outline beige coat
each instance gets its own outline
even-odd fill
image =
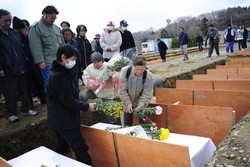
[[[91,86],[96,85],[96,86],[101,84],[102,83],[103,83],[102,77],[107,73],[108,64],[107,62],[103,62],[103,66],[99,69],[95,68],[92,62],[88,67],[84,70],[82,78],[83,76],[83,79],[84,83],[87,88],[88,89],[92,89],[93,91],[93,93],[96,89],[91,88]],[[98,98],[107,99],[113,99],[114,97],[114,83],[113,85],[109,85],[103,88],[97,96]],[[116,73],[114,73],[113,77],[114,81],[116,79],[118,79],[118,74]]]
[[[132,67],[131,73],[129,77],[129,80],[133,80],[131,85],[131,82],[127,83],[126,75],[128,67],[124,67],[121,71],[119,78],[120,84],[118,90],[118,94],[123,103],[124,107],[124,110],[130,103],[135,108],[139,105],[144,108],[148,106],[153,96],[153,92],[152,73],[148,71],[147,72],[147,76],[146,81],[144,85],[144,89],[141,95],[140,94],[142,90],[142,79],[143,75],[137,76],[135,76],[133,68]],[[128,92],[127,90],[127,86],[129,83]]]
[[[120,33],[119,30],[116,29],[114,30],[110,33],[108,33],[106,29],[105,29],[101,36],[100,41],[100,46],[102,47],[103,51],[103,58],[106,59],[111,59],[115,54],[120,52],[120,47],[122,43],[122,38]],[[107,51],[108,47],[109,48],[113,51],[109,52]]]

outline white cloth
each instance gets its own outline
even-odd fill
[[[200,167],[204,166],[205,162],[211,157],[216,149],[215,145],[214,144],[210,138],[194,136],[190,135],[186,135],[173,133],[170,133],[170,135],[168,139],[162,142],[173,144],[184,146],[186,146],[189,148],[189,152],[191,167]],[[90,126],[93,128],[104,130],[108,127],[113,127],[111,128],[119,127],[121,127],[117,125],[113,125],[104,123],[97,123],[97,124]]]
[[[41,146],[22,155],[13,159],[9,160],[8,163],[14,167],[40,167],[43,165],[47,167],[56,167],[54,166],[63,167],[91,167],[88,165],[86,165],[77,161],[59,154],[45,147]]]

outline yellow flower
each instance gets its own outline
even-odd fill
[[[170,133],[168,129],[163,128],[159,129],[161,130],[160,139],[160,141],[166,140],[169,136]]]

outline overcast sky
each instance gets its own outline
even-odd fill
[[[229,7],[235,7],[239,6],[243,7],[250,6],[250,0],[66,0],[68,1],[62,0],[0,0],[0,7],[11,12],[12,16],[16,16],[22,19],[27,19],[31,24],[40,19],[43,8],[48,5],[53,5],[58,9],[59,13],[55,22],[59,27],[61,21],[65,20],[70,22],[72,31],[75,31],[76,26],[79,24],[84,24],[87,26],[88,30],[87,36],[90,41],[96,33],[102,33],[103,29],[106,25],[108,21],[114,21],[117,28],[119,26],[119,22],[123,19],[127,21],[129,25],[128,29],[132,32],[145,30],[152,26],[156,30],[165,26],[166,26],[166,19],[169,18],[173,21],[179,17],[186,16],[195,16],[217,10],[226,9]]]

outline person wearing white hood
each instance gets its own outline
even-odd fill
[[[120,52],[120,47],[122,43],[122,38],[120,33],[119,30],[114,28],[115,26],[113,21],[109,21],[106,28],[105,27],[104,31],[101,36],[100,43],[101,46],[103,50],[103,55],[104,61],[108,62],[115,54]]]

